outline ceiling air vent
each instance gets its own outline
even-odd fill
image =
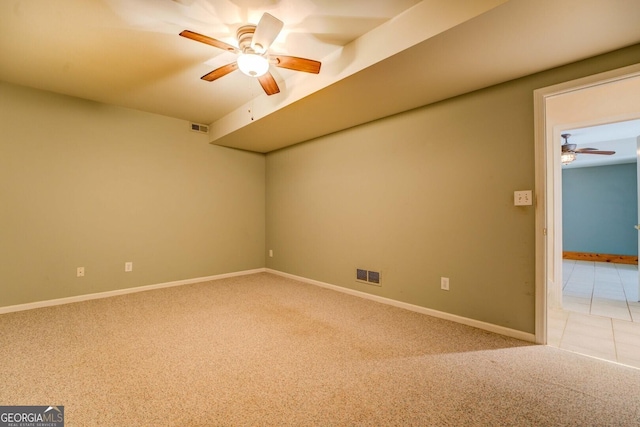
[[[193,123],[190,124],[192,132],[193,131],[207,134],[209,130],[209,126],[208,125]]]

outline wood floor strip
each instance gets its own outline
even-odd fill
[[[638,256],[628,255],[605,254],[593,253],[579,252],[563,251],[563,259],[586,261],[600,262],[604,262],[622,264],[638,265]]]

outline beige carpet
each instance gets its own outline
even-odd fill
[[[615,426],[640,425],[640,370],[593,359],[545,346],[536,346],[513,339],[264,273],[41,309],[0,315],[0,405],[64,405],[67,426],[327,426],[340,425],[355,426],[412,425],[421,426]]]

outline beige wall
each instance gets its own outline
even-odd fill
[[[640,56],[640,45],[621,51],[489,88],[271,153],[267,155],[267,249],[274,250],[274,257],[266,260],[269,268],[530,333],[534,333],[535,275],[534,207],[513,207],[514,190],[534,189],[534,167],[533,89],[631,64]],[[355,269],[359,267],[382,271],[383,286],[377,287],[355,282]],[[450,277],[450,292],[440,290],[440,276]]]
[[[638,62],[640,46],[634,47],[486,89],[274,152],[266,156],[208,145],[206,136],[191,132],[183,121],[0,83],[0,290],[0,307],[51,299],[266,267],[526,332],[534,331],[534,207],[513,207],[513,191],[534,188],[533,89]],[[383,286],[373,287],[353,281],[356,267],[382,270]],[[451,291],[439,290],[440,276],[451,278]],[[134,272],[124,273],[123,262],[134,261]],[[86,267],[86,278],[75,278],[77,266]],[[265,250],[274,249],[274,258],[264,258]]]
[[[193,278],[264,267],[264,156],[210,145],[207,136],[190,131],[188,122],[0,83],[0,307],[24,303]],[[124,273],[125,261],[134,262],[134,272]],[[85,278],[75,278],[79,265],[86,268]]]

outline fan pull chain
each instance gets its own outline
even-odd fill
[[[248,112],[250,116],[250,120],[253,121],[254,121],[254,116],[253,112],[254,108],[254,96],[255,98],[254,89],[254,85],[252,85],[251,88],[251,103]]]

